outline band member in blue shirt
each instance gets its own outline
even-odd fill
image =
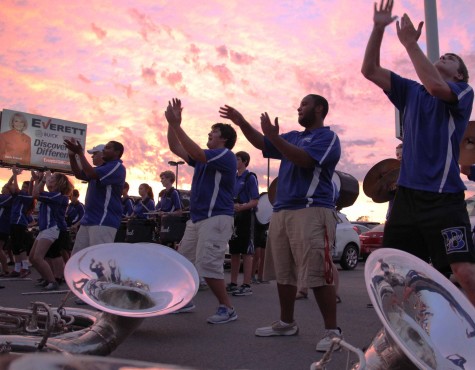
[[[226,105],[220,109],[221,116],[230,120],[239,126],[250,143],[263,152],[263,156],[281,160],[278,176],[279,180],[268,235],[264,275],[265,279],[276,279],[280,304],[280,320],[275,321],[271,326],[258,328],[255,333],[257,337],[298,335],[299,328],[294,320],[294,309],[299,273],[305,286],[313,290],[317,303],[324,320],[325,334],[318,343],[315,350],[325,352],[331,347],[333,337],[341,337],[341,330],[337,327],[336,306],[336,295],[333,277],[330,250],[335,241],[336,222],[335,197],[332,177],[341,153],[339,138],[328,126],[324,126],[324,120],[328,112],[328,102],[322,96],[311,94],[303,98],[298,109],[298,122],[305,130],[279,134],[278,118],[272,123],[267,113],[261,114],[261,123],[262,133],[252,127],[236,109]]]
[[[106,144],[102,152],[103,165],[95,167],[91,166],[86,158],[82,147],[80,143],[73,139],[64,141],[69,151],[69,157],[72,171],[77,178],[89,182],[85,200],[85,214],[81,221],[73,249],[73,254],[92,245],[114,242],[115,235],[121,223],[122,215],[122,207],[121,198],[126,176],[126,170],[121,159],[124,149],[123,145],[116,141],[111,141]],[[75,155],[78,155],[82,168],[77,163]]]
[[[168,105],[165,114],[168,124],[168,139],[170,150],[194,168],[191,191],[190,208],[190,219],[187,223],[185,233],[179,246],[178,251],[194,263],[200,276],[203,277],[218,301],[219,305],[216,313],[207,319],[208,323],[217,324],[226,323],[237,319],[237,315],[226,291],[223,266],[226,247],[232,233],[234,209],[233,194],[237,167],[235,155],[231,151],[236,141],[236,132],[230,125],[219,123],[213,125],[209,134],[207,144],[208,149],[202,149],[187,135],[181,126],[182,116],[182,108],[180,99],[173,99]],[[194,306],[191,301],[187,307],[191,310]]]
[[[466,188],[460,176],[459,160],[460,144],[471,115],[474,98],[473,88],[468,85],[468,72],[464,62],[458,55],[451,53],[444,54],[433,63],[424,54],[417,43],[422,31],[423,21],[416,29],[408,15],[404,14],[396,24],[397,35],[408,56],[421,83],[403,77],[380,66],[380,51],[385,30],[397,17],[392,15],[393,0],[374,7],[373,28],[366,48],[362,69],[363,75],[383,90],[393,104],[402,113],[404,141],[398,187],[392,208],[384,230],[383,246],[403,250],[433,264],[443,274],[453,273],[471,302],[475,307],[475,250],[472,239],[470,222],[466,208],[464,192]]]

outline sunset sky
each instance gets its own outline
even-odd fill
[[[387,204],[375,204],[364,195],[361,184],[370,167],[383,159],[395,157],[395,148],[399,141],[395,138],[394,109],[382,92],[361,76],[360,69],[364,51],[372,27],[373,1],[359,0],[240,0],[236,1],[142,0],[52,1],[5,0],[1,2],[0,37],[2,48],[0,55],[0,109],[10,109],[87,124],[87,148],[114,139],[125,145],[124,161],[132,195],[137,195],[139,183],[148,182],[157,194],[162,189],[158,173],[171,168],[167,161],[178,160],[169,150],[166,139],[167,124],[163,113],[168,101],[174,97],[180,98],[184,107],[183,127],[196,142],[205,147],[210,126],[221,120],[217,110],[225,103],[236,108],[257,128],[262,111],[278,117],[282,133],[299,128],[296,110],[302,98],[311,92],[323,95],[330,101],[330,112],[324,122],[339,134],[343,154],[336,169],[353,175],[360,183],[360,194],[355,204],[343,210],[351,220],[365,215],[374,221],[384,221]],[[471,75],[475,78],[474,0],[439,0],[437,4],[440,52],[454,52],[463,57]],[[381,55],[382,65],[404,76],[416,79],[411,63],[397,37],[394,24],[387,29]],[[257,173],[262,191],[267,191],[267,160],[249,144],[237,127],[238,140],[234,150],[246,150],[252,155],[249,169]],[[400,16],[406,11],[416,24],[424,19],[423,0],[395,0],[394,14]],[[179,188],[190,189],[192,169],[185,165],[179,168]],[[271,161],[270,181],[277,176],[278,161]],[[6,181],[10,174],[8,170],[0,169],[0,180]],[[467,196],[475,195],[475,186],[467,182]],[[424,28],[419,44],[425,50],[426,37]],[[83,197],[86,188],[76,180]]]

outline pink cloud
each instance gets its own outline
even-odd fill
[[[155,85],[157,84],[156,79],[156,71],[152,68],[146,67],[142,67],[142,77],[144,80],[146,82],[151,85]]]
[[[93,31],[97,37],[97,38],[101,40],[105,38],[107,36],[107,32],[93,23],[91,23],[91,27]]]
[[[208,64],[206,67],[206,69],[211,71],[222,83],[224,85],[231,83],[233,80],[233,74],[225,64],[218,65],[214,65]]]
[[[237,64],[245,65],[250,64],[256,59],[256,58],[249,55],[245,53],[241,53],[237,52],[231,50],[230,53],[231,61]]]
[[[216,47],[217,54],[218,52],[218,57],[227,58],[228,56],[228,50],[226,46],[224,45],[220,45],[222,46]]]
[[[78,78],[83,82],[88,84],[91,83],[91,80],[84,76],[85,75],[79,74],[78,73]]]

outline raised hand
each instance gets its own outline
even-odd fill
[[[384,0],[381,0],[380,4],[379,9],[377,3],[374,4],[374,12],[373,21],[375,26],[380,26],[385,27],[393,22],[398,16],[392,16],[392,11],[394,0],[387,0],[386,4],[384,4]]]
[[[15,164],[12,168],[12,173],[15,175],[19,175],[21,174],[23,170],[19,168],[15,167],[17,166]]]
[[[273,125],[269,116],[267,112],[261,114],[261,126],[263,134],[267,137],[271,139],[271,138],[279,135],[279,129],[278,118],[276,117],[274,122],[276,123]]]
[[[402,45],[406,47],[412,43],[416,43],[421,35],[422,29],[424,22],[421,21],[418,26],[417,31],[415,28],[411,20],[407,14],[404,14],[402,18],[401,17],[401,22],[397,21],[396,25],[398,37]]]
[[[64,142],[65,146],[66,146],[69,152],[69,154],[79,154],[83,152],[83,149],[81,143],[73,138],[69,139],[65,139]]]
[[[238,111],[232,107],[227,105],[224,105],[224,107],[220,107],[219,111],[220,117],[228,119],[232,121],[232,122],[238,126],[239,126],[246,121],[245,120],[242,114]]]
[[[183,108],[182,108],[180,99],[174,98],[173,98],[171,102],[169,101],[167,108],[165,112],[165,116],[169,124],[170,125],[175,127],[180,126],[182,120],[182,116],[181,116]]]

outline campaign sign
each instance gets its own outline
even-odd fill
[[[67,172],[71,172],[68,151],[64,144],[64,140],[74,138],[85,148],[87,124],[85,124],[4,109],[1,115],[0,132],[0,161],[4,164],[16,164],[28,168],[47,168],[53,170]]]

